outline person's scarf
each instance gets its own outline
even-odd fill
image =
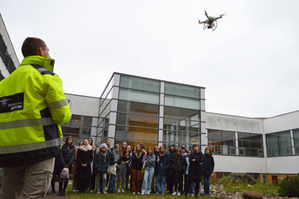
[[[80,150],[84,151],[88,151],[93,149],[92,148],[91,145],[88,144],[87,146],[83,145],[80,146]]]

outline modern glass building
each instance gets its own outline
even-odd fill
[[[183,144],[187,144],[189,148],[193,144],[201,144],[201,136],[206,137],[205,126],[205,100],[204,96],[205,88],[196,86],[187,85],[159,80],[118,73],[114,73],[101,96],[99,110],[98,132],[96,136],[98,143],[108,138],[118,143],[125,141],[134,146],[138,143],[142,143],[148,146],[163,145],[168,146],[174,143],[177,147]]]

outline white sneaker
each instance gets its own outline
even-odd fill
[[[193,192],[191,195],[192,196],[194,196]]]
[[[134,195],[137,193],[133,192],[133,196]]]
[[[117,189],[117,193],[121,193],[120,189]]]
[[[136,193],[139,194],[140,194],[140,192]]]
[[[178,192],[177,195],[180,196],[180,192]]]
[[[190,192],[188,195],[189,196],[191,196]]]
[[[90,190],[90,193],[93,193],[93,190]]]
[[[176,195],[178,193],[174,192],[173,193],[172,195]]]
[[[144,193],[141,193],[141,195],[144,195]]]
[[[73,190],[73,192],[76,192],[76,190]]]
[[[121,192],[124,193],[125,193],[124,189],[122,189]]]

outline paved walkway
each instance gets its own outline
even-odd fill
[[[68,198],[66,194],[66,196],[58,196],[59,186],[59,182],[57,182],[56,181],[55,186],[56,193],[51,193],[51,195],[48,195],[44,198],[47,199],[67,199]],[[50,190],[51,192],[51,187]]]

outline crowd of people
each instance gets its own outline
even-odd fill
[[[84,193],[88,191],[91,193],[96,192],[97,194],[118,193],[125,193],[125,190],[130,191],[134,194],[140,194],[142,195],[154,193],[163,195],[167,193],[174,195],[179,195],[184,194],[186,199],[188,195],[197,197],[201,192],[202,177],[204,181],[204,195],[209,195],[211,173],[213,173],[214,167],[214,161],[210,147],[206,148],[203,154],[197,145],[193,145],[192,150],[187,151],[184,143],[180,148],[176,149],[175,144],[171,145],[168,151],[162,146],[149,147],[145,148],[144,144],[140,143],[133,147],[124,142],[120,146],[116,143],[113,147],[110,140],[100,145],[98,149],[93,143],[92,138],[86,139],[81,142],[78,147],[74,147],[72,137],[68,136],[59,154],[55,159],[55,165],[52,182],[52,192],[55,193],[55,180],[57,175],[59,176],[63,168],[68,168],[69,173],[73,175],[73,192]],[[58,195],[62,196],[65,195],[65,191],[68,184],[68,178],[63,178],[59,177],[59,191]]]

